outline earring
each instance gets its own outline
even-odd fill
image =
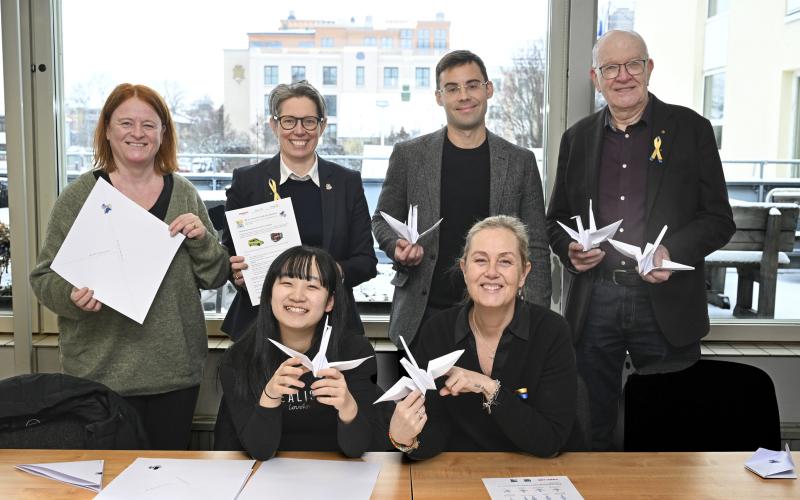
[[[517,296],[520,300],[524,300],[524,287],[519,287],[517,292]]]

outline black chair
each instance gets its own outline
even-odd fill
[[[576,415],[572,430],[567,442],[562,451],[575,452],[591,451],[591,443],[590,439],[591,433],[591,419],[588,389],[582,377],[578,374],[577,379],[576,408]]]
[[[103,384],[63,374],[31,374],[13,377],[0,381],[0,448],[46,449],[149,449],[146,433],[136,410],[119,395]]]
[[[772,380],[764,371],[756,367],[739,363],[714,360],[701,360],[690,368],[676,373],[648,375],[631,374],[624,389],[624,451],[754,451],[759,447],[780,450],[780,422],[776,394]]]

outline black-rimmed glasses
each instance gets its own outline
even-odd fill
[[[283,130],[291,130],[295,128],[298,122],[300,122],[303,128],[308,131],[314,131],[324,119],[324,118],[314,116],[298,117],[287,115],[279,116],[273,115],[273,119],[277,121]]]
[[[619,75],[621,67],[624,66],[627,72],[631,76],[636,76],[643,73],[646,65],[647,59],[636,59],[623,64],[610,64],[599,67],[598,70],[604,79],[614,79]]]

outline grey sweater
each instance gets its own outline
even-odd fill
[[[97,312],[86,312],[76,307],[69,297],[73,286],[49,268],[53,260],[96,181],[92,172],[87,172],[65,188],[55,203],[37,264],[30,276],[32,289],[41,302],[58,315],[60,356],[64,373],[100,382],[125,396],[157,394],[199,385],[207,353],[207,331],[198,289],[213,289],[224,284],[229,274],[228,253],[218,240],[202,201],[191,183],[177,174],[173,174],[174,183],[165,222],[169,223],[183,213],[194,213],[200,217],[207,230],[205,238],[198,240],[186,239],[179,248],[161,284],[142,326],[105,305]]]

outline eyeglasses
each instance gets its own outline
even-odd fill
[[[636,60],[630,61],[624,64],[610,64],[597,68],[604,79],[610,80],[615,78],[619,75],[621,67],[624,66],[627,72],[631,76],[636,76],[643,73],[646,65],[647,59],[638,59]]]
[[[462,85],[458,85],[453,83],[447,84],[441,89],[435,91],[440,95],[445,95],[448,97],[454,97],[460,93],[462,89],[466,90],[468,94],[474,94],[482,87],[486,86],[492,82],[486,81],[482,82],[477,80],[471,80]]]
[[[299,121],[303,128],[308,131],[314,131],[323,120],[324,122],[324,118],[312,116],[298,117],[287,115],[281,116],[273,115],[274,120],[278,121],[282,129],[287,130],[293,130]]]

